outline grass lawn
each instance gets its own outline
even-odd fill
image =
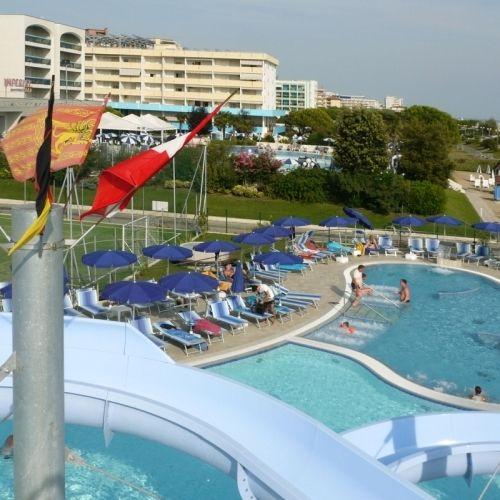
[[[488,164],[491,167],[495,166],[500,158],[500,151],[493,153],[489,152],[488,154],[492,155],[495,159],[488,159],[475,155],[470,152],[457,147],[452,150],[449,157],[455,164],[455,170],[476,172],[478,165],[483,166],[483,171]],[[477,154],[483,154],[481,150],[477,149]]]

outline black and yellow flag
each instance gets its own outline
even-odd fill
[[[44,139],[37,154],[36,163],[36,173],[35,184],[38,192],[36,200],[36,208],[38,217],[9,251],[9,256],[15,251],[23,246],[35,236],[43,233],[50,211],[52,203],[52,196],[50,190],[50,176],[52,137],[52,119],[54,104],[54,76],[52,76],[50,95],[47,114],[45,121]]]

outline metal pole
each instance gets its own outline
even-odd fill
[[[176,160],[174,156],[172,163],[173,173],[173,207],[174,217],[173,221],[174,237],[174,244],[177,244],[177,227],[176,214],[177,216],[176,209]]]
[[[13,254],[12,262],[13,274],[13,349],[16,354],[16,367],[13,378],[13,405],[15,450],[14,473],[14,491],[16,500],[63,500],[65,495],[64,458],[64,355],[63,332],[63,243],[62,207],[54,205],[41,241],[38,237]],[[13,237],[16,242],[37,217],[32,203],[12,209]]]

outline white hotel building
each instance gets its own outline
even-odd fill
[[[25,15],[0,15],[0,32],[2,36],[0,47],[0,84],[5,85],[0,95],[0,133],[6,130],[20,115],[45,104],[49,94],[51,75],[55,75],[55,99],[70,100],[102,101],[107,94],[111,95],[109,104],[125,113],[153,113],[176,123],[178,115],[190,112],[193,106],[212,107],[226,98],[229,93],[237,91],[225,110],[236,114],[243,111],[251,117],[258,132],[266,133],[277,119],[286,113],[276,109],[276,75],[278,60],[266,53],[186,49],[174,41],[162,38],[150,39],[132,36],[111,35],[104,30],[86,30]]]

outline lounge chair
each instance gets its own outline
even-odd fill
[[[436,258],[440,257],[443,253],[442,249],[440,247],[440,243],[439,239],[433,238],[426,238],[425,241],[425,248],[427,252],[427,256],[429,259],[432,258]]]
[[[229,307],[226,301],[213,301],[208,304],[209,308],[209,312],[211,316],[217,323],[221,323],[229,328],[232,334],[234,335],[236,330],[242,330],[244,333],[248,325],[248,321],[232,316],[230,313]]]
[[[307,301],[317,304],[320,302],[321,296],[320,294],[315,294],[297,291],[292,291],[288,289],[282,285],[275,285],[275,289],[289,298]]]
[[[329,241],[327,245],[327,247],[328,251],[329,251],[336,256],[341,256],[345,255],[352,254],[353,249],[344,245],[340,244],[339,242],[333,241]]]
[[[5,312],[12,313],[12,299],[3,298],[2,300],[1,298],[2,311]]]
[[[471,244],[466,242],[456,242],[456,255],[457,259],[459,259],[463,260],[464,259],[472,254],[471,248]]]
[[[425,250],[423,244],[423,239],[421,238],[412,237],[408,239],[408,245],[410,253],[412,253],[418,256],[424,256],[425,254]]]
[[[396,246],[395,248],[393,244],[392,238],[386,235],[384,236],[379,236],[378,241],[379,248],[384,251],[385,255],[390,255],[397,256],[399,250]]]
[[[163,340],[157,337],[154,333],[153,327],[149,316],[137,316],[129,322],[133,326],[138,330],[160,349],[166,352],[167,343]]]
[[[465,261],[469,263],[475,263],[479,266],[479,263],[488,259],[490,250],[488,246],[486,245],[476,245],[475,252],[465,257],[464,260]]]
[[[224,330],[218,325],[205,318],[203,318],[194,310],[189,311],[179,312],[178,315],[185,324],[195,333],[206,336],[207,340],[209,344],[216,340],[224,342]]]
[[[187,357],[189,354],[189,349],[193,349],[198,353],[208,350],[208,343],[199,335],[190,333],[175,327],[170,321],[163,321],[154,324],[154,329],[158,330],[158,335],[165,338],[167,340],[182,346]]]
[[[233,295],[226,298],[230,311],[236,313],[238,317],[242,317],[246,319],[255,321],[258,328],[261,328],[261,322],[265,322],[268,326],[270,323],[270,318],[272,318],[272,314],[266,313],[261,314],[253,311],[246,305],[242,297],[238,295]]]
[[[64,297],[63,301],[64,313],[65,316],[73,316],[80,317],[84,316],[84,315],[75,309],[73,303],[69,294],[65,294]]]
[[[102,316],[107,317],[109,313],[109,308],[106,308],[101,305],[98,300],[97,291],[91,287],[87,289],[80,289],[76,290],[76,296],[77,306],[80,310],[94,318],[98,316]]]

